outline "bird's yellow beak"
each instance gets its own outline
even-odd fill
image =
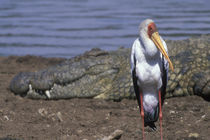
[[[174,70],[173,65],[170,59],[165,50],[161,40],[158,32],[154,32],[151,36],[152,41],[153,41],[156,46],[164,56],[169,63],[169,66],[173,72]]]

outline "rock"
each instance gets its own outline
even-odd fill
[[[63,121],[61,112],[57,112],[56,116],[57,116],[58,119],[61,123]]]
[[[170,110],[169,114],[170,113],[171,114],[175,114],[175,111],[174,110]]]
[[[9,121],[9,117],[5,115],[4,118],[6,121]]]
[[[38,108],[38,112],[42,117],[46,117],[44,116],[48,115],[48,111],[44,108],[40,108],[39,110]]]
[[[114,131],[110,136],[106,137],[105,137],[101,140],[116,140],[120,139],[121,135],[122,137],[123,131],[118,129]]]
[[[199,136],[199,134],[197,133],[189,133],[188,137],[193,138],[191,137],[195,138],[198,138]]]

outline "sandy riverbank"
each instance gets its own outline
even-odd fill
[[[33,100],[14,95],[8,88],[10,81],[14,75],[21,71],[35,71],[59,63],[65,59],[59,58],[44,58],[28,56],[21,57],[13,56],[11,57],[0,57],[0,106],[0,139],[6,137],[22,139],[28,140],[33,139],[37,140],[48,139],[50,140],[55,139],[73,140],[84,139],[93,140],[102,138],[109,135],[116,130],[119,129],[123,131],[121,138],[121,140],[136,139],[141,139],[141,120],[137,106],[136,100],[123,100],[119,102],[108,101],[92,99],[76,99],[51,101],[45,100]],[[189,96],[187,97],[166,99],[163,109],[163,133],[164,139],[202,139],[206,140],[209,139],[210,125],[210,103],[197,96]],[[152,132],[150,129],[146,128],[146,138],[154,140],[159,139],[159,123],[157,122],[158,131]]]

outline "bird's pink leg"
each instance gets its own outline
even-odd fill
[[[159,89],[159,116],[160,126],[160,130],[161,140],[163,140],[162,133],[162,111],[161,98],[161,93]]]
[[[140,95],[141,109],[140,113],[142,120],[142,139],[145,140],[144,133],[144,116],[143,103],[143,96],[141,92]]]

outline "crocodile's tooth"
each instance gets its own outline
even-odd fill
[[[52,97],[51,96],[49,90],[46,90],[45,93],[48,98]]]
[[[33,85],[29,84],[29,90],[32,90],[32,86]]]

